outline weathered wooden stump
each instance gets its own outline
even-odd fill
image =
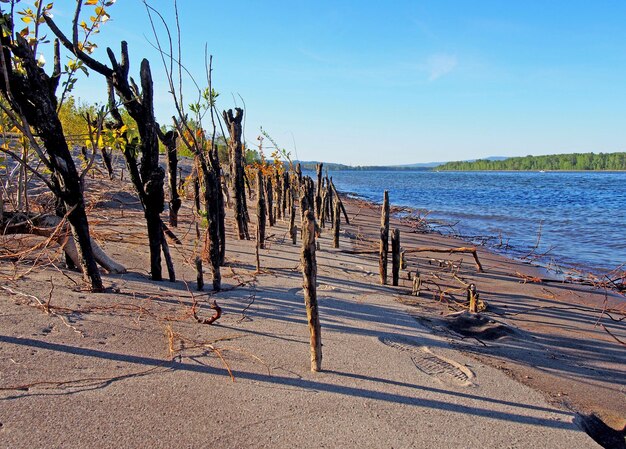
[[[381,213],[380,239],[379,262],[380,283],[383,285],[387,284],[388,249],[389,239],[389,196],[388,191],[384,191],[384,198]]]
[[[303,233],[303,237],[301,259],[302,266],[304,298],[306,307],[308,324],[310,333],[310,351],[311,371],[321,371],[322,353],[321,332],[316,291],[316,279],[317,273],[315,236],[316,238],[316,225],[314,212],[308,209],[305,213],[305,223]]]
[[[400,246],[400,232],[398,228],[395,228],[392,234],[391,244],[392,248],[392,286],[398,286],[399,282],[399,275],[401,263]]]

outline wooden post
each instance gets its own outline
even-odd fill
[[[202,261],[201,257],[196,257],[195,259],[195,263],[197,274],[197,289],[198,291],[202,291],[204,287],[203,272],[202,265]]]
[[[301,187],[302,179],[302,173],[301,164],[299,163],[297,163],[295,171],[296,171],[298,185],[296,186],[299,190],[300,185]]]
[[[276,219],[283,219],[283,215],[284,209],[282,206],[283,202],[283,194],[284,196],[282,180],[280,173],[278,172],[278,168],[276,168],[275,175],[275,179],[276,201]]]
[[[296,209],[294,205],[292,203],[290,216],[289,231],[290,235],[292,239],[292,243],[295,245],[297,242],[297,231],[295,223]]]
[[[326,188],[323,193],[322,198],[321,213],[319,218],[320,220],[320,224],[321,228],[325,228],[325,223],[328,215],[327,212],[328,193],[328,189]]]
[[[381,214],[380,239],[379,262],[380,282],[383,286],[387,284],[387,268],[388,260],[389,226],[389,195],[387,189],[384,192],[384,197]]]
[[[310,333],[310,349],[311,371],[321,371],[322,352],[321,333],[316,292],[316,277],[317,275],[315,238],[316,234],[316,225],[314,213],[308,209],[305,213],[305,224],[304,228],[301,258],[303,281],[304,298],[306,307],[308,324]]]
[[[316,167],[317,171],[317,180],[315,200],[315,209],[317,220],[319,221],[321,216],[322,198],[322,170],[323,164],[319,162]]]
[[[261,243],[260,236],[260,227],[257,227],[256,234],[255,257],[256,255],[256,272],[258,275],[261,271],[260,270],[260,247]]]
[[[327,218],[328,217],[330,222],[334,224],[334,207],[333,209],[334,201],[334,197],[332,188],[330,188],[328,192],[328,208],[327,212],[328,212]],[[330,178],[328,182],[330,186],[332,182],[332,178]]]
[[[283,185],[282,190],[282,201],[281,206],[282,210],[282,214],[285,219],[287,218],[286,213],[287,209],[291,207],[288,203],[288,195],[291,196],[291,191],[289,183],[289,174],[286,170],[283,174],[282,185]]]
[[[400,232],[398,228],[395,228],[392,234],[391,242],[392,250],[392,286],[398,286],[399,280],[399,274],[401,262],[400,249]]]
[[[275,222],[274,210],[273,203],[273,188],[272,179],[271,175],[264,180],[265,184],[266,196],[267,211],[267,215],[269,222],[270,227],[274,226]]]
[[[335,211],[334,216],[335,214],[335,220],[333,224],[333,247],[335,248],[339,248],[340,221],[340,208],[338,199],[335,200],[335,205],[334,209]]]
[[[266,206],[264,188],[264,181],[262,172],[259,169],[257,172],[257,240],[257,244],[259,248],[264,248],[266,216]]]

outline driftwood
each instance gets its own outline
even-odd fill
[[[332,179],[329,183],[330,188],[334,194],[338,201],[345,220],[348,225],[350,224],[349,218],[347,212],[343,203],[335,187],[333,181],[332,183]]]
[[[384,191],[384,198],[381,213],[380,239],[379,262],[380,283],[383,285],[387,285],[387,275],[389,228],[389,196],[388,191]]]
[[[484,272],[482,265],[479,260],[477,253],[476,247],[463,247],[444,249],[440,248],[424,247],[417,247],[413,248],[405,249],[405,253],[429,252],[436,253],[467,253],[472,254],[477,268],[477,272]]]
[[[307,210],[304,216],[304,222],[303,237],[301,259],[303,278],[303,286],[307,317],[310,334],[310,347],[311,371],[320,371],[322,358],[321,327],[319,319],[318,306],[316,292],[317,267],[316,262],[316,249],[315,240],[317,228],[313,211]]]
[[[477,272],[484,272],[482,265],[479,260],[477,255],[477,251],[475,247],[462,247],[445,249],[441,248],[425,247],[417,247],[415,248],[409,248],[402,251],[405,253],[430,252],[435,253],[445,253],[449,254],[456,253],[467,253],[472,254],[477,268]],[[344,250],[343,252],[350,254],[377,254],[380,252],[376,250]],[[561,280],[556,282],[562,282]]]
[[[79,253],[67,223],[60,217],[53,215],[49,215],[31,216],[26,219],[20,219],[20,214],[14,214],[5,212],[3,216],[4,221],[3,234],[31,234],[49,238],[59,244],[63,249],[66,255],[72,262],[75,266],[82,270]],[[91,238],[91,247],[96,262],[111,274],[115,274],[126,273],[126,268],[109,257],[95,241]]]

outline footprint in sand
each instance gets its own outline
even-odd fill
[[[386,337],[378,338],[382,343],[388,346],[402,351],[409,352],[411,359],[418,370],[446,384],[461,387],[467,387],[475,385],[471,380],[475,377],[474,373],[465,366],[453,360],[434,354],[428,347],[419,345],[411,341],[394,337]]]

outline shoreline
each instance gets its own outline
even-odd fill
[[[433,227],[434,222],[443,228],[452,226],[443,219],[428,219],[428,212],[425,217],[420,217],[424,210],[402,205],[395,205],[390,201],[391,216],[401,221],[404,220],[418,224],[425,234],[432,233],[475,246],[484,248],[494,253],[505,257],[510,260],[523,263],[541,270],[542,277],[551,277],[555,281],[561,281],[575,284],[579,283],[593,285],[604,282],[611,284],[611,281],[622,280],[617,284],[612,283],[612,288],[619,292],[626,290],[626,267],[622,264],[611,270],[582,266],[577,266],[553,259],[549,261],[541,260],[546,254],[540,254],[533,258],[527,258],[535,252],[534,248],[516,249],[508,244],[508,239],[501,235],[488,235],[472,236],[442,232]],[[344,197],[359,201],[367,202],[379,207],[381,203],[370,199],[355,192],[340,192]],[[486,242],[498,241],[501,243],[491,245]],[[500,249],[504,244],[508,249]],[[503,243],[505,239],[507,243]]]

